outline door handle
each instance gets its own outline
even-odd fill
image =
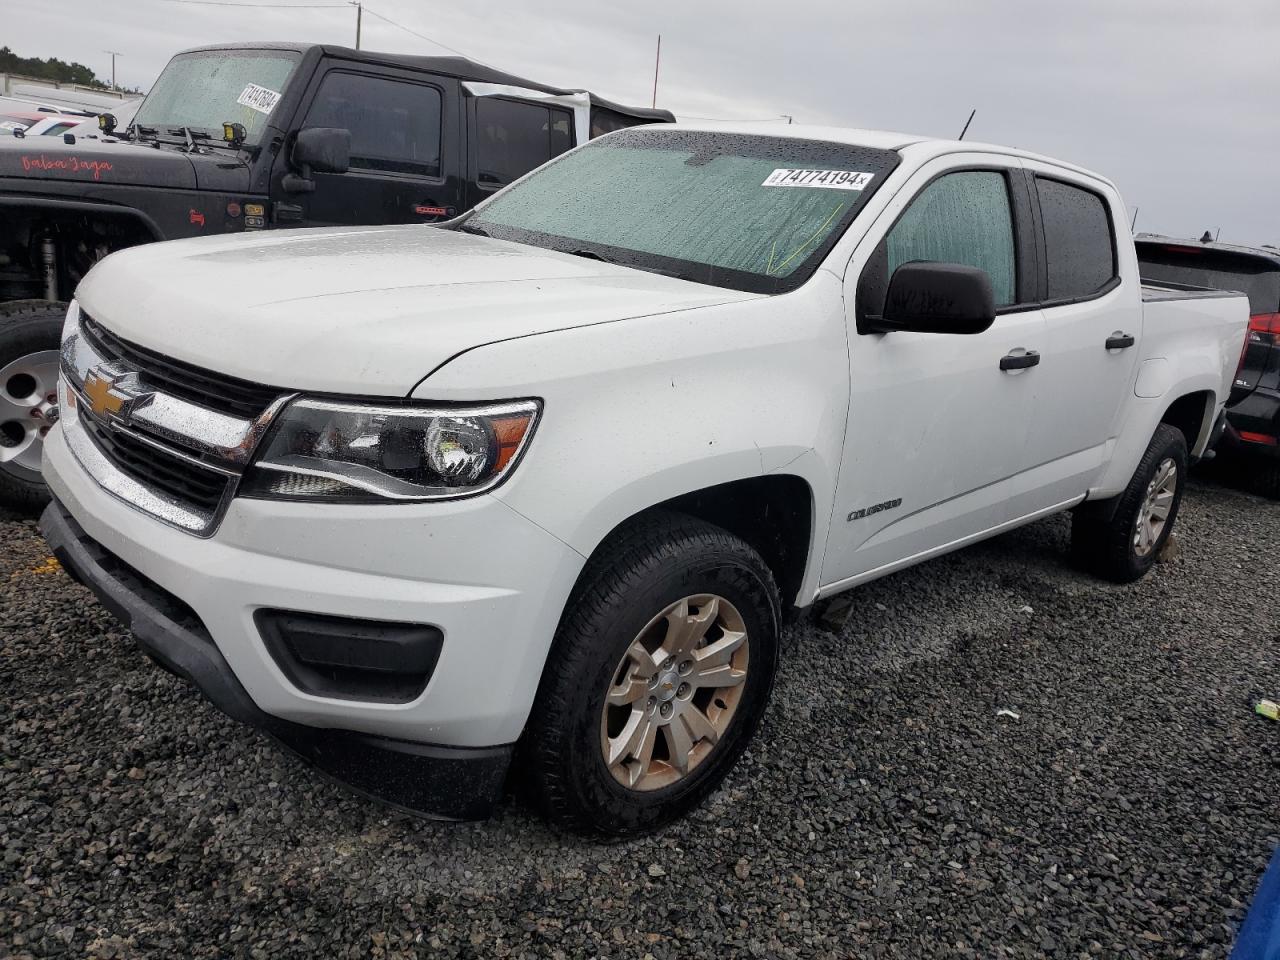
[[[999,366],[1002,371],[1021,369],[1032,367],[1040,363],[1040,354],[1033,350],[1028,350],[1021,354],[1011,353],[1001,358]]]
[[[1132,346],[1136,343],[1134,336],[1118,331],[1110,336],[1105,342],[1105,348],[1108,350],[1121,350]]]

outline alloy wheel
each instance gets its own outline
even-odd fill
[[[601,716],[600,746],[611,775],[624,786],[639,791],[658,790],[684,779],[710,756],[732,720],[742,696],[748,668],[749,646],[746,625],[739,611],[724,597],[704,594],[685,597],[662,610],[636,636],[612,675]]]
[[[1149,483],[1135,523],[1133,541],[1135,553],[1141,558],[1149,555],[1165,529],[1176,493],[1179,478],[1177,465],[1172,458],[1165,458],[1159,465]]]

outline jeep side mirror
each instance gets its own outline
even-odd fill
[[[295,136],[289,156],[290,164],[298,172],[286,174],[281,183],[285,191],[301,193],[315,191],[315,182],[312,178],[312,173],[345,173],[349,168],[351,135],[349,130],[342,128],[313,127],[301,130]]]
[[[981,269],[963,264],[926,261],[913,261],[899,265],[890,279],[882,317],[868,319],[869,332],[907,331],[931,333],[976,334],[987,330],[995,320],[994,294],[989,275]]]

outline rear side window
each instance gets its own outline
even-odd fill
[[[303,126],[345,128],[351,132],[350,166],[354,169],[410,174],[427,177],[440,176],[441,94],[435,87],[385,78],[330,71],[325,77]]]
[[[1116,264],[1114,237],[1105,201],[1094,192],[1059,181],[1036,177],[1047,250],[1047,300],[1085,299],[1096,294],[1116,276]]]
[[[899,266],[910,261],[934,261],[964,264],[985,270],[991,280],[997,306],[1006,306],[1015,303],[1016,283],[1013,219],[1005,175],[995,171],[962,171],[943,176],[929,184],[912,202],[887,236],[888,276]]]
[[[488,186],[504,186],[571,148],[573,144],[572,114],[566,110],[529,103],[484,97],[476,100],[476,135],[477,178],[479,183]]]
[[[1249,298],[1251,314],[1268,314],[1280,312],[1280,267],[1264,259],[1190,247],[1138,242],[1137,246],[1141,275],[1144,280],[1169,282],[1245,293]]]

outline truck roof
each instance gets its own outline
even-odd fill
[[[782,124],[776,121],[737,122],[731,121],[681,121],[676,126],[684,129],[813,140],[898,151],[910,148],[922,159],[954,153],[968,152],[985,153],[1032,160],[1054,165],[1098,181],[1114,189],[1115,185],[1107,178],[1093,171],[1062,160],[1014,147],[969,140],[964,141],[891,131],[806,124]]]
[[[633,117],[668,123],[676,119],[669,110],[628,106],[608,100],[581,88],[562,88],[527,79],[460,56],[426,56],[386,53],[362,49],[358,50],[339,45],[286,42],[248,42],[205,45],[180,51],[186,53],[216,50],[266,49],[290,51],[303,54],[317,49],[327,56],[365,63],[396,66],[431,72],[463,80],[523,87],[554,95],[564,95],[587,92],[593,104]]]

